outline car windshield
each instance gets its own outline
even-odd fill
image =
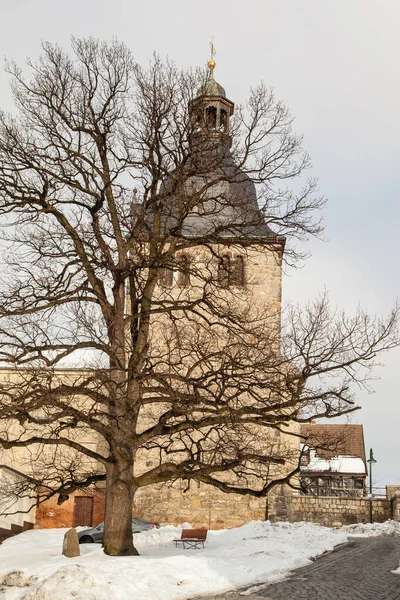
[[[147,522],[136,518],[131,520],[133,521],[132,522],[140,525],[144,525],[148,524]]]
[[[104,523],[105,522],[101,523],[95,528],[98,530],[102,531],[104,528]]]

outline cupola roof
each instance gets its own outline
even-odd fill
[[[217,96],[221,97],[226,98],[226,93],[224,88],[215,80],[214,75],[214,69],[216,65],[215,60],[211,60],[208,62],[209,70],[208,77],[206,82],[199,88],[197,92],[196,97],[207,96]],[[214,66],[210,66],[211,63]]]

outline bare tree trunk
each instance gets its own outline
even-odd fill
[[[106,512],[103,544],[105,553],[114,556],[130,556],[139,554],[133,544],[132,527],[132,509],[135,490],[133,474],[133,459],[129,458],[122,459],[121,456],[116,462],[107,466],[106,503]]]

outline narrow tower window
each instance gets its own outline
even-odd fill
[[[173,271],[168,268],[164,268],[160,270],[159,275],[159,285],[165,287],[171,287],[173,282]]]
[[[230,257],[227,255],[223,255],[220,259],[218,267],[218,281],[221,287],[227,288],[230,284],[231,274],[231,270]]]
[[[217,110],[215,106],[210,106],[206,108],[206,124],[208,129],[215,129],[216,127]]]
[[[226,110],[222,109],[221,108],[220,115],[220,130],[224,132],[227,132],[228,128],[227,126],[228,122],[228,116]]]
[[[178,257],[178,264],[177,283],[179,287],[187,287],[190,285],[189,264],[189,260],[186,255],[182,255]]]
[[[245,264],[243,256],[238,255],[233,258],[228,254],[221,256],[218,267],[218,282],[221,287],[238,286],[245,286]]]
[[[245,277],[244,260],[242,256],[236,256],[233,262],[231,273],[231,284],[238,286],[244,286],[245,282]]]

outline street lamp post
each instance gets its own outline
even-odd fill
[[[369,464],[369,485],[370,495],[369,502],[370,500],[369,511],[370,523],[374,522],[373,521],[372,500],[373,500],[372,491],[372,464],[378,462],[374,459],[372,447],[370,450],[370,456],[368,460],[367,461]]]

